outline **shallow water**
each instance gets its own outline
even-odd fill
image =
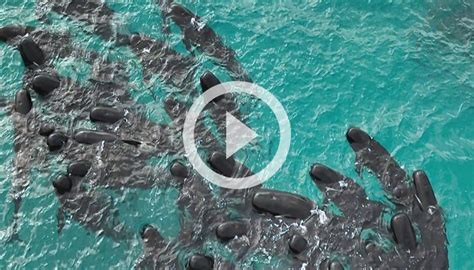
[[[359,181],[374,198],[383,199],[383,193],[372,176],[365,174],[363,179],[358,178],[353,166],[354,156],[343,136],[347,128],[354,125],[366,130],[387,148],[407,171],[423,168],[428,173],[438,200],[444,210],[449,244],[449,264],[454,269],[473,269],[474,212],[472,205],[474,194],[474,50],[471,42],[474,31],[474,7],[460,1],[318,1],[301,2],[287,1],[271,4],[266,1],[241,1],[232,4],[222,0],[209,3],[202,1],[183,1],[179,2],[199,15],[237,52],[239,59],[254,81],[272,92],[286,108],[292,125],[292,143],[288,159],[283,168],[264,186],[298,193],[320,202],[322,195],[314,186],[307,173],[310,165],[315,162],[326,164]],[[143,250],[138,239],[129,245],[120,245],[105,237],[98,237],[71,221],[59,237],[56,231],[56,211],[58,204],[49,182],[65,168],[53,163],[45,170],[35,170],[32,174],[32,182],[26,193],[21,211],[20,235],[22,243],[6,244],[0,252],[0,267],[17,268],[88,267],[130,268]],[[153,189],[147,191],[125,190],[114,195],[122,220],[136,231],[145,223],[155,224],[164,236],[170,239],[179,232],[178,210],[174,207],[178,191]],[[129,89],[138,103],[146,104],[146,115],[154,121],[165,122],[164,112],[147,89],[159,98],[170,91],[157,80],[146,86],[142,79],[138,61],[128,51],[113,49],[98,37],[83,31],[82,24],[56,15],[51,17],[53,30],[73,32],[74,42],[126,62],[134,89]],[[142,32],[154,37],[165,39],[183,54],[187,54],[178,34],[167,37],[162,36],[159,10],[152,1],[106,0],[119,15],[115,19],[120,29],[132,32]],[[8,114],[3,110],[0,120],[1,132],[0,160],[0,240],[5,242],[13,210],[8,194],[13,173],[13,127]],[[0,44],[0,95],[12,99],[22,84],[23,65],[18,52],[5,44]],[[0,6],[0,25],[15,23],[38,25],[34,1],[6,0]],[[92,68],[85,63],[58,60],[55,65],[60,73],[81,81],[86,81]],[[197,74],[209,68],[222,78],[229,78],[223,69],[215,66],[205,56],[197,54],[201,66]],[[258,268],[274,260],[264,256],[256,256],[245,261],[246,266]],[[209,252],[216,252],[223,247],[211,242],[204,248]],[[251,121],[252,127],[259,124],[258,119]]]

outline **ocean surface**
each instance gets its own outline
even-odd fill
[[[357,126],[365,130],[385,146],[408,172],[423,168],[427,172],[439,203],[444,211],[448,238],[449,264],[452,269],[474,269],[474,46],[474,2],[461,0],[441,1],[366,0],[362,1],[230,1],[226,0],[204,1],[188,0],[178,2],[197,14],[222,37],[226,45],[235,50],[242,65],[256,83],[272,92],[287,110],[292,127],[292,142],[288,158],[281,170],[266,183],[266,187],[299,193],[321,203],[322,197],[308,175],[308,169],[313,162],[323,163],[354,179],[365,187],[369,196],[384,199],[384,194],[374,177],[366,173],[360,179],[354,169],[354,155],[344,136],[348,127]],[[139,238],[127,244],[119,244],[88,231],[73,221],[69,221],[61,234],[57,233],[56,211],[59,205],[50,182],[65,168],[52,163],[32,171],[30,185],[25,193],[20,213],[19,242],[7,243],[13,212],[10,189],[14,171],[13,126],[7,106],[0,110],[0,269],[97,268],[127,269],[132,267],[143,250]],[[15,24],[30,25],[71,32],[75,44],[126,62],[133,89],[129,89],[137,102],[146,105],[145,116],[156,122],[164,121],[163,104],[152,97],[162,98],[168,90],[158,81],[143,83],[138,60],[128,51],[118,49],[92,34],[82,23],[49,13],[50,25],[37,19],[49,11],[38,8],[33,0],[3,0],[0,4],[0,25]],[[154,224],[166,238],[171,239],[179,233],[179,214],[176,206],[177,190],[170,188],[112,192],[122,220],[137,232],[144,223]],[[181,53],[188,54],[176,27],[169,36],[163,35],[160,11],[155,2],[150,0],[105,0],[116,13],[114,21],[120,31],[145,33],[155,38],[164,40]],[[0,43],[0,96],[11,101],[22,86],[23,65],[19,52],[6,44]],[[86,63],[60,58],[55,63],[59,73],[80,81],[87,80],[92,68]],[[196,50],[195,54],[201,65],[196,75],[209,68],[224,80],[230,79],[224,69],[213,64],[207,57]],[[257,256],[245,260],[245,267],[261,269],[274,263],[271,257]],[[257,128],[267,123],[267,117],[250,117],[250,125]],[[278,140],[268,138],[261,141],[271,149]],[[210,251],[221,248],[210,244],[205,248]],[[262,128],[263,135],[274,131]],[[150,161],[158,164],[165,161],[159,159]]]

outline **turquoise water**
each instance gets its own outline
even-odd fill
[[[343,136],[347,128],[354,125],[366,130],[385,146],[408,172],[422,167],[428,172],[438,200],[445,213],[449,246],[449,257],[451,269],[474,269],[474,211],[471,206],[474,198],[474,49],[472,45],[474,7],[460,1],[288,1],[271,4],[266,1],[241,1],[234,3],[219,1],[180,1],[204,19],[237,53],[240,60],[255,82],[269,90],[280,100],[289,114],[293,136],[289,157],[284,166],[265,186],[299,193],[320,202],[322,197],[307,175],[308,167],[315,161],[328,165],[361,182],[371,196],[380,198],[384,195],[370,174],[359,180],[353,168],[354,156]],[[45,170],[35,170],[21,210],[20,244],[5,244],[0,251],[0,268],[107,267],[119,269],[130,268],[143,250],[138,239],[130,244],[117,244],[107,238],[98,237],[73,222],[69,222],[59,237],[56,231],[56,211],[58,204],[50,184],[51,178],[65,167],[52,166]],[[114,195],[124,222],[136,230],[144,223],[154,223],[166,237],[171,239],[179,232],[178,210],[174,206],[178,191],[153,189],[146,191],[127,190]],[[116,50],[97,37],[83,32],[81,24],[58,16],[52,16],[54,30],[74,31],[74,41],[84,47],[98,50],[116,59],[127,61],[135,89],[129,89],[138,102],[147,104],[147,117],[158,122],[164,121],[162,108],[143,89],[150,88],[159,96],[167,90],[157,80],[146,86],[142,81],[138,62],[127,50]],[[122,29],[132,32],[143,32],[153,37],[165,39],[182,53],[186,52],[178,34],[167,37],[162,36],[159,10],[152,1],[106,0],[119,15],[115,19]],[[0,242],[6,240],[13,209],[8,195],[13,173],[13,126],[6,111],[1,113],[0,182]],[[23,66],[18,51],[0,43],[0,95],[11,98],[22,85]],[[34,1],[6,0],[0,6],[0,25],[15,23],[38,25]],[[86,80],[91,68],[85,63],[58,60],[59,72],[78,80]],[[210,68],[222,78],[226,78],[225,70],[212,65],[205,56],[199,54],[198,59],[204,65],[199,71]],[[249,259],[248,266],[263,265],[272,260],[258,257]]]

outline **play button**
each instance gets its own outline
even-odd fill
[[[255,132],[233,116],[230,112],[226,112],[226,137],[225,141],[226,145],[226,158],[230,157],[257,137],[258,136]]]
[[[187,113],[183,128],[183,143],[187,158],[195,170],[209,181],[219,186],[230,189],[241,189],[250,188],[261,184],[275,174],[281,167],[285,161],[290,148],[291,136],[290,123],[285,110],[281,103],[268,91],[257,85],[252,83],[239,81],[234,81],[216,85],[208,89],[200,96],[196,99]],[[201,157],[196,146],[195,130],[195,126],[202,112],[206,107],[206,105],[214,100],[218,97],[229,93],[250,95],[256,97],[268,106],[272,111],[277,121],[280,134],[278,148],[272,160],[260,171],[244,177],[228,177],[220,174],[208,167],[206,163]],[[226,158],[228,158],[236,153],[258,137],[256,133],[230,113],[226,111],[226,133],[225,144]],[[271,138],[265,138],[267,141]]]

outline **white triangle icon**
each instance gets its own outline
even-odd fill
[[[233,116],[233,115],[226,111],[226,141],[225,139],[226,147],[226,158],[228,158],[234,154],[247,144],[258,136],[255,132]]]

